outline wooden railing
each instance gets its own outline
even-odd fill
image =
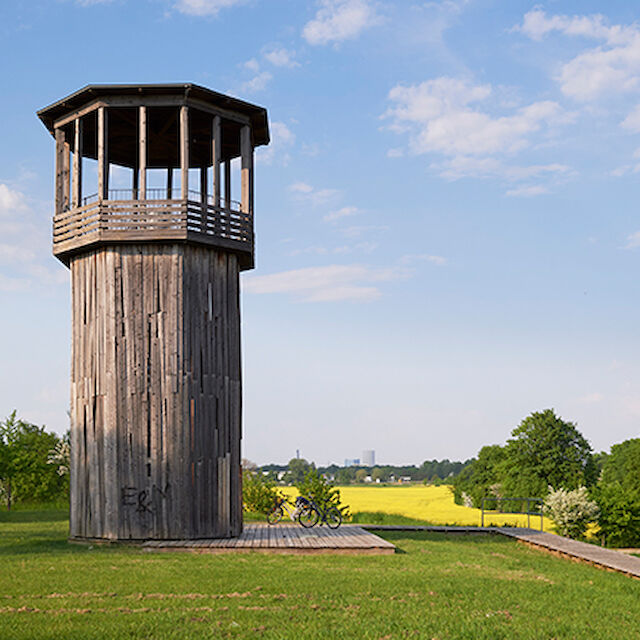
[[[252,217],[246,213],[190,199],[184,200],[135,199],[95,201],[54,216],[53,224],[53,253],[60,258],[100,243],[116,243],[174,241],[192,241],[253,255],[253,226]]]

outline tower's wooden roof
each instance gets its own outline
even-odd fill
[[[88,85],[64,98],[40,110],[36,113],[49,131],[53,134],[56,121],[92,102],[100,98],[117,97],[123,98],[130,97],[142,98],[143,103],[145,97],[151,98],[150,103],[157,104],[156,100],[164,96],[177,98],[192,99],[227,112],[239,114],[249,118],[251,122],[254,147],[268,144],[270,139],[266,109],[262,107],[216,92],[196,84],[187,83],[185,84],[144,84],[128,85],[124,84],[106,85]]]

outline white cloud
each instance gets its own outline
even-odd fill
[[[603,15],[581,16],[571,16],[559,15],[549,16],[541,9],[535,9],[524,16],[523,24],[516,28],[534,40],[540,40],[548,34],[555,31],[567,36],[587,38],[602,42],[599,46],[584,51],[562,66],[556,78],[564,94],[580,101],[591,101],[606,95],[635,91],[640,88],[639,78],[640,68],[640,31],[636,25],[609,25]]]
[[[632,110],[621,124],[622,127],[627,129],[635,133],[640,133],[640,105],[636,105],[636,107]],[[634,157],[638,157],[637,150],[634,154]]]
[[[452,180],[456,180],[465,177],[488,178],[501,178],[510,182],[545,176],[555,181],[568,178],[576,175],[575,171],[567,165],[556,163],[552,163],[545,165],[527,165],[523,166],[503,161],[493,157],[457,156],[453,158],[448,158],[441,162],[431,163],[431,168],[438,171],[442,177]]]
[[[295,135],[284,122],[272,121],[269,125],[271,137],[270,144],[265,147],[261,147],[257,150],[259,161],[268,164],[272,164],[278,160],[284,165],[288,164],[290,157],[288,150],[292,147],[295,142]]]
[[[586,404],[588,405],[597,404],[603,401],[605,398],[603,394],[599,392],[594,392],[577,398],[577,402],[581,404]]]
[[[382,232],[386,231],[390,228],[385,225],[352,225],[352,226],[341,228],[340,231],[345,237],[352,238],[360,237],[366,233],[375,232]]]
[[[299,67],[300,65],[294,58],[295,52],[282,48],[276,48],[274,49],[268,50],[264,53],[264,57],[268,62],[277,67],[283,67],[290,68]]]
[[[242,66],[253,74],[252,78],[240,85],[240,90],[244,92],[253,93],[264,90],[269,83],[273,78],[272,73],[263,69],[260,61],[255,57],[246,61]],[[274,48],[263,51],[262,56],[263,60],[276,67],[284,67],[293,68],[301,65],[294,60],[295,52],[282,48]]]
[[[541,185],[529,185],[515,188],[507,191],[505,195],[511,197],[532,197],[549,193],[548,187]]]
[[[258,92],[264,90],[272,78],[272,74],[266,71],[263,71],[258,73],[252,78],[241,85],[241,89],[243,92],[252,93]]]
[[[0,290],[9,291],[25,290],[36,287],[49,286],[68,281],[68,271],[51,258],[51,234],[50,210],[35,211],[23,193],[0,182],[0,236],[2,240],[0,244]]]
[[[243,285],[245,292],[256,294],[264,294],[285,293],[292,294],[303,301],[312,302],[351,301],[367,302],[377,299],[382,295],[377,284],[408,277],[409,271],[398,267],[374,268],[362,265],[328,265],[320,267],[311,267],[261,276],[249,276],[245,278]]]
[[[398,85],[389,92],[389,99],[394,105],[384,115],[392,120],[391,129],[397,132],[409,134],[409,149],[416,154],[435,152],[450,156],[492,155],[498,153],[513,153],[530,146],[529,135],[537,132],[544,126],[551,126],[567,121],[567,115],[557,103],[550,101],[540,101],[518,109],[509,115],[496,117],[471,106],[487,99],[491,94],[491,87],[487,85],[471,85],[465,81],[454,78],[441,77],[416,85],[406,86]]]
[[[361,210],[356,207],[352,206],[347,206],[331,212],[324,216],[323,219],[324,221],[329,222],[337,220],[346,217],[352,216],[361,213]]]
[[[311,45],[322,45],[334,42],[338,42],[357,37],[362,31],[378,23],[380,19],[375,10],[370,0],[320,0],[320,8],[313,19],[304,26],[302,35]]]
[[[398,85],[389,92],[389,99],[393,104],[382,117],[390,121],[390,129],[408,138],[408,151],[415,155],[426,154],[442,156],[430,164],[430,168],[446,179],[455,180],[465,177],[494,178],[509,182],[515,182],[544,177],[549,183],[557,183],[576,174],[569,166],[559,163],[520,165],[514,163],[512,157],[521,151],[541,145],[538,138],[552,139],[558,126],[571,121],[576,116],[565,111],[554,101],[541,101],[517,108],[505,105],[503,101],[494,99],[492,86],[486,85],[475,85],[459,78],[441,77],[415,85]],[[550,191],[548,185],[524,185],[507,191],[507,195],[531,196]],[[503,114],[493,114],[490,109],[498,104]],[[393,155],[400,155],[395,149]]]
[[[334,200],[341,193],[338,190],[329,188],[317,189],[307,183],[301,182],[297,182],[289,186],[289,190],[295,198],[299,200],[315,206],[326,204]]]
[[[178,0],[174,6],[180,12],[188,15],[201,16],[216,16],[221,9],[232,7],[241,4],[246,0]]]
[[[443,257],[438,255],[424,254],[407,254],[401,258],[400,262],[403,264],[413,264],[417,262],[428,262],[433,264],[437,266],[443,266],[447,264],[447,259]]]
[[[627,236],[627,241],[624,248],[629,249],[635,249],[640,247],[640,230]]]
[[[5,184],[0,183],[0,214],[8,213],[9,214],[16,211],[26,210],[25,196],[20,192],[11,188]]]
[[[342,255],[359,252],[360,253],[372,253],[379,246],[378,243],[372,242],[364,241],[351,245],[343,245],[331,248],[320,246],[311,246],[294,250],[287,254],[291,256],[304,255],[314,255],[323,256],[331,254]]]
[[[13,291],[23,291],[29,289],[31,283],[28,279],[20,278],[16,278],[8,277],[0,273],[0,291],[10,292]]]

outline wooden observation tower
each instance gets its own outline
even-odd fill
[[[55,215],[53,221],[53,254],[71,269],[72,295],[71,432],[72,437],[70,535],[73,539],[156,540],[232,537],[242,533],[240,449],[241,435],[241,389],[239,272],[254,267],[253,186],[254,147],[270,142],[266,109],[191,84],[89,86],[61,100],[37,113],[56,141]]]

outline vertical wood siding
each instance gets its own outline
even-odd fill
[[[241,415],[239,264],[235,254],[187,245],[132,245],[104,248],[72,258],[72,368],[71,372],[72,462],[70,535],[75,538],[138,539],[181,539],[237,536],[242,529],[240,459]]]

